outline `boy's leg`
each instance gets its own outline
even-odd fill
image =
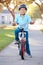
[[[15,39],[17,41],[19,40],[18,35],[19,31],[20,33],[20,29],[18,27],[15,31],[14,29]]]
[[[27,54],[31,55],[29,44],[28,37],[28,31],[26,31],[26,50]]]

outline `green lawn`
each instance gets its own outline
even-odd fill
[[[14,38],[14,30],[12,29],[6,29],[0,28],[0,51],[3,49],[12,42],[13,42]]]
[[[41,31],[43,32],[43,28]]]

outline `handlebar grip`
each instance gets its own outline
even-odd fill
[[[24,30],[24,28],[20,29],[21,31],[22,33]]]

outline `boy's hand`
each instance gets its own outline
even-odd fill
[[[16,26],[17,25],[14,21],[12,24],[12,26]]]
[[[36,22],[33,21],[31,22],[30,23],[30,24],[34,24]]]

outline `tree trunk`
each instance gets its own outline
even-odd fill
[[[41,14],[41,25],[43,21],[43,15],[42,17],[43,11],[43,2],[42,5],[39,5],[39,4],[35,2],[35,5],[36,3],[39,7]]]

